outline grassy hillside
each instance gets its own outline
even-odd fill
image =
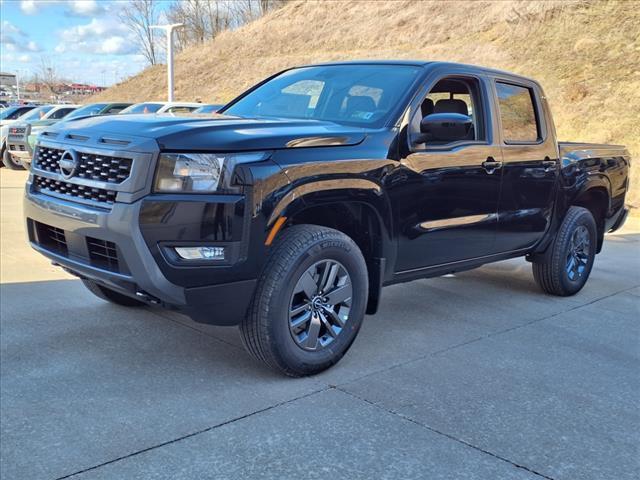
[[[289,66],[336,59],[409,58],[458,61],[509,70],[539,79],[549,97],[560,139],[627,144],[635,160],[640,161],[640,10],[634,1],[609,2],[573,0],[560,2],[472,1],[419,2],[415,1],[318,1],[294,2],[271,14],[236,31],[224,33],[209,43],[186,50],[176,57],[176,98],[183,100],[201,99],[206,102],[224,102],[265,76]],[[102,93],[96,100],[108,99],[137,101],[166,98],[165,66],[156,66]],[[640,173],[636,161],[631,202],[640,209]]]

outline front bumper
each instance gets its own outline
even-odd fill
[[[119,292],[149,303],[180,311],[200,322],[221,325],[236,325],[245,314],[255,287],[256,279],[242,279],[227,283],[187,287],[170,282],[160,267],[139,227],[139,218],[145,200],[139,200],[128,204],[115,202],[109,210],[96,208],[34,192],[28,183],[24,201],[24,213],[27,220],[27,230],[32,247],[71,273],[83,278],[92,280]]]
[[[26,162],[30,162],[33,155],[33,151],[27,141],[21,138],[19,139],[12,138],[11,134],[7,140],[7,148],[10,154],[15,157],[21,160]]]

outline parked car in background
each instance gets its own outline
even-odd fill
[[[194,114],[209,114],[216,113],[225,105],[221,104],[207,104],[209,105],[204,105],[200,107],[193,111]]]
[[[631,159],[624,146],[559,142],[544,91],[536,81],[503,71],[445,62],[380,61],[335,63],[291,69],[277,74],[230,102],[217,117],[119,116],[85,119],[56,125],[39,137],[23,204],[31,246],[81,280],[96,296],[119,305],[153,304],[185,313],[201,323],[239,325],[244,346],[258,360],[289,376],[315,374],[337,363],[353,343],[366,314],[377,312],[383,286],[463,271],[505,259],[524,257],[533,264],[533,279],[546,294],[569,296],[583,289],[608,232],[621,228],[628,211],[625,206]]]
[[[122,111],[121,114],[150,114],[173,113],[185,113],[192,112],[203,105],[199,103],[187,102],[144,102],[142,103],[134,104]]]
[[[44,129],[52,124],[62,120],[67,121],[89,116],[106,115],[119,114],[122,110],[131,105],[130,103],[95,103],[82,106],[61,105],[58,112],[49,112],[49,116],[39,121],[27,122],[26,125],[17,124],[11,127],[9,134],[8,147],[9,151],[13,158],[14,162],[19,161],[21,165],[28,169],[33,153],[33,148],[38,135]],[[65,115],[61,115],[68,107],[74,107]],[[10,134],[13,129],[17,130],[14,135]]]
[[[0,167],[3,167],[7,164],[11,164],[12,162],[11,158],[6,148],[6,142],[9,126],[16,121],[23,115],[35,108],[35,105],[21,105],[17,106],[10,106],[0,112]]]
[[[107,115],[119,114],[120,113],[132,105],[131,103],[117,102],[112,103],[93,103],[82,106],[70,114],[65,120],[69,120],[86,116]]]
[[[79,105],[63,104],[58,105],[46,105],[35,108],[26,114],[11,125],[10,124],[6,143],[9,154],[9,161],[5,166],[12,169],[19,169],[28,168],[31,159],[32,151],[27,142],[28,137],[33,128],[43,128],[51,125],[59,121],[67,116],[79,107]]]

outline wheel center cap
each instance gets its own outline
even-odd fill
[[[323,298],[319,296],[315,297],[314,297],[311,302],[311,305],[314,310],[318,310],[322,308],[323,304]]]

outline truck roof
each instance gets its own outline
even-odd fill
[[[433,67],[438,66],[463,67],[470,70],[474,70],[480,73],[487,73],[495,75],[509,76],[509,77],[525,79],[529,81],[536,81],[528,77],[526,77],[512,72],[483,66],[454,62],[406,59],[407,60],[387,60],[365,59],[363,60],[341,61],[301,65],[295,68],[318,66],[345,65],[392,65],[415,66],[424,67],[428,66]]]

